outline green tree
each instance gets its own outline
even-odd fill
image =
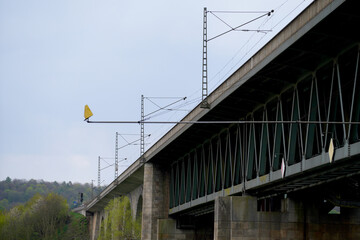
[[[0,211],[0,236],[3,236],[4,230],[7,220],[7,218],[6,214],[2,211]]]
[[[36,210],[32,216],[34,221],[34,231],[40,235],[44,239],[54,239],[54,234],[57,234],[55,230],[65,225],[68,214],[68,207],[65,199],[59,195],[51,193],[46,196],[47,197],[40,198],[37,202],[32,208]]]
[[[64,227],[68,218],[68,207],[65,199],[59,195],[51,193],[45,196],[36,195],[24,205],[20,205],[11,209],[8,213],[1,217],[0,232],[1,239],[8,240],[19,240],[17,239],[30,240],[41,239],[43,240],[58,239],[59,234],[58,230]]]
[[[7,183],[11,183],[11,178],[9,177],[7,177],[5,181]]]
[[[36,192],[35,191],[33,187],[34,186],[31,186],[27,187],[27,188],[25,192],[25,196],[29,198],[30,198],[35,195]]]
[[[141,221],[133,219],[131,212],[130,201],[128,197],[122,196],[122,197],[111,200],[105,208],[105,219],[102,221],[98,240],[103,240],[120,239],[118,240],[127,239],[140,239],[141,231]]]
[[[2,199],[0,202],[0,211],[6,211],[4,210],[8,209],[9,205],[9,201],[6,199]]]

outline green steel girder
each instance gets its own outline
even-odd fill
[[[351,3],[345,1],[343,9],[331,16],[326,18],[297,41],[280,49],[281,53],[260,68],[254,75],[247,79],[212,109],[203,116],[203,120],[215,120],[238,119],[250,121],[318,121],[322,123],[250,123],[215,126],[192,126],[177,143],[186,144],[182,150],[173,148],[161,156],[173,156],[170,174],[170,208],[178,211],[214,200],[215,197],[250,192],[254,194],[272,194],[283,191],[293,191],[325,182],[334,177],[339,178],[358,174],[360,167],[356,160],[360,153],[360,127],[356,124],[348,125],[347,121],[360,122],[360,87],[358,74],[360,41],[359,36],[344,29],[328,27],[333,24],[339,24],[338,16],[348,16],[346,21],[360,23],[358,12],[353,10]],[[335,146],[335,163],[330,163],[328,153],[331,138]],[[284,179],[281,174],[282,161],[285,165]],[[324,36],[320,38],[313,39],[315,36]],[[329,122],[339,122],[334,124]]]

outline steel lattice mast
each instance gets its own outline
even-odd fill
[[[202,97],[201,108],[210,108],[209,104],[207,100],[208,92],[208,76],[207,67],[208,69],[207,62],[207,9],[205,6],[204,10],[203,23],[203,44],[202,63]]]
[[[118,176],[118,132],[116,132],[116,136],[115,149],[115,180]]]
[[[143,161],[144,147],[144,97],[145,96],[141,95],[141,120],[140,124],[141,128],[140,133],[140,157]]]

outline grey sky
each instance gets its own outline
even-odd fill
[[[300,0],[284,0],[268,1],[264,0],[194,1],[167,1],[163,0],[145,1],[122,1],[108,0],[100,1],[78,0],[49,1],[45,0],[0,0],[0,178],[42,179],[52,181],[90,182],[97,179],[97,156],[114,157],[115,145],[115,132],[126,134],[140,134],[140,125],[90,125],[83,121],[84,104],[88,104],[94,114],[93,120],[140,120],[141,93],[147,97],[188,97],[180,111],[169,111],[151,120],[179,120],[201,100],[201,71],[203,7],[213,10],[262,11],[275,10],[273,16],[262,18],[244,29],[269,29],[271,33],[233,32],[208,43],[209,59],[209,87],[211,91],[247,59],[252,53],[268,40],[292,18],[312,1]],[[163,135],[172,125],[145,125],[145,132],[152,135],[147,140],[146,149]],[[120,171],[139,157],[139,145],[131,145],[119,151],[120,158],[127,157],[127,161],[121,163]],[[218,15],[234,27],[260,15],[255,14]],[[227,26],[209,14],[209,37],[228,30]],[[171,102],[175,99],[154,99],[145,101],[145,114]],[[109,184],[114,178],[113,167],[102,171],[103,184]],[[120,146],[140,138],[140,135],[123,135],[119,142]],[[106,159],[110,164],[114,159]],[[102,161],[102,167],[108,165]]]

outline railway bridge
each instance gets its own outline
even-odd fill
[[[360,85],[359,60],[360,38],[359,29],[360,23],[359,2],[352,0],[316,0],[207,97],[210,108],[195,107],[182,121],[198,121],[199,123],[176,125],[112,183],[98,196],[86,205],[86,211],[91,220],[92,239],[96,239],[106,203],[115,196],[127,195],[131,200],[133,215],[142,216],[142,239],[360,239]]]

